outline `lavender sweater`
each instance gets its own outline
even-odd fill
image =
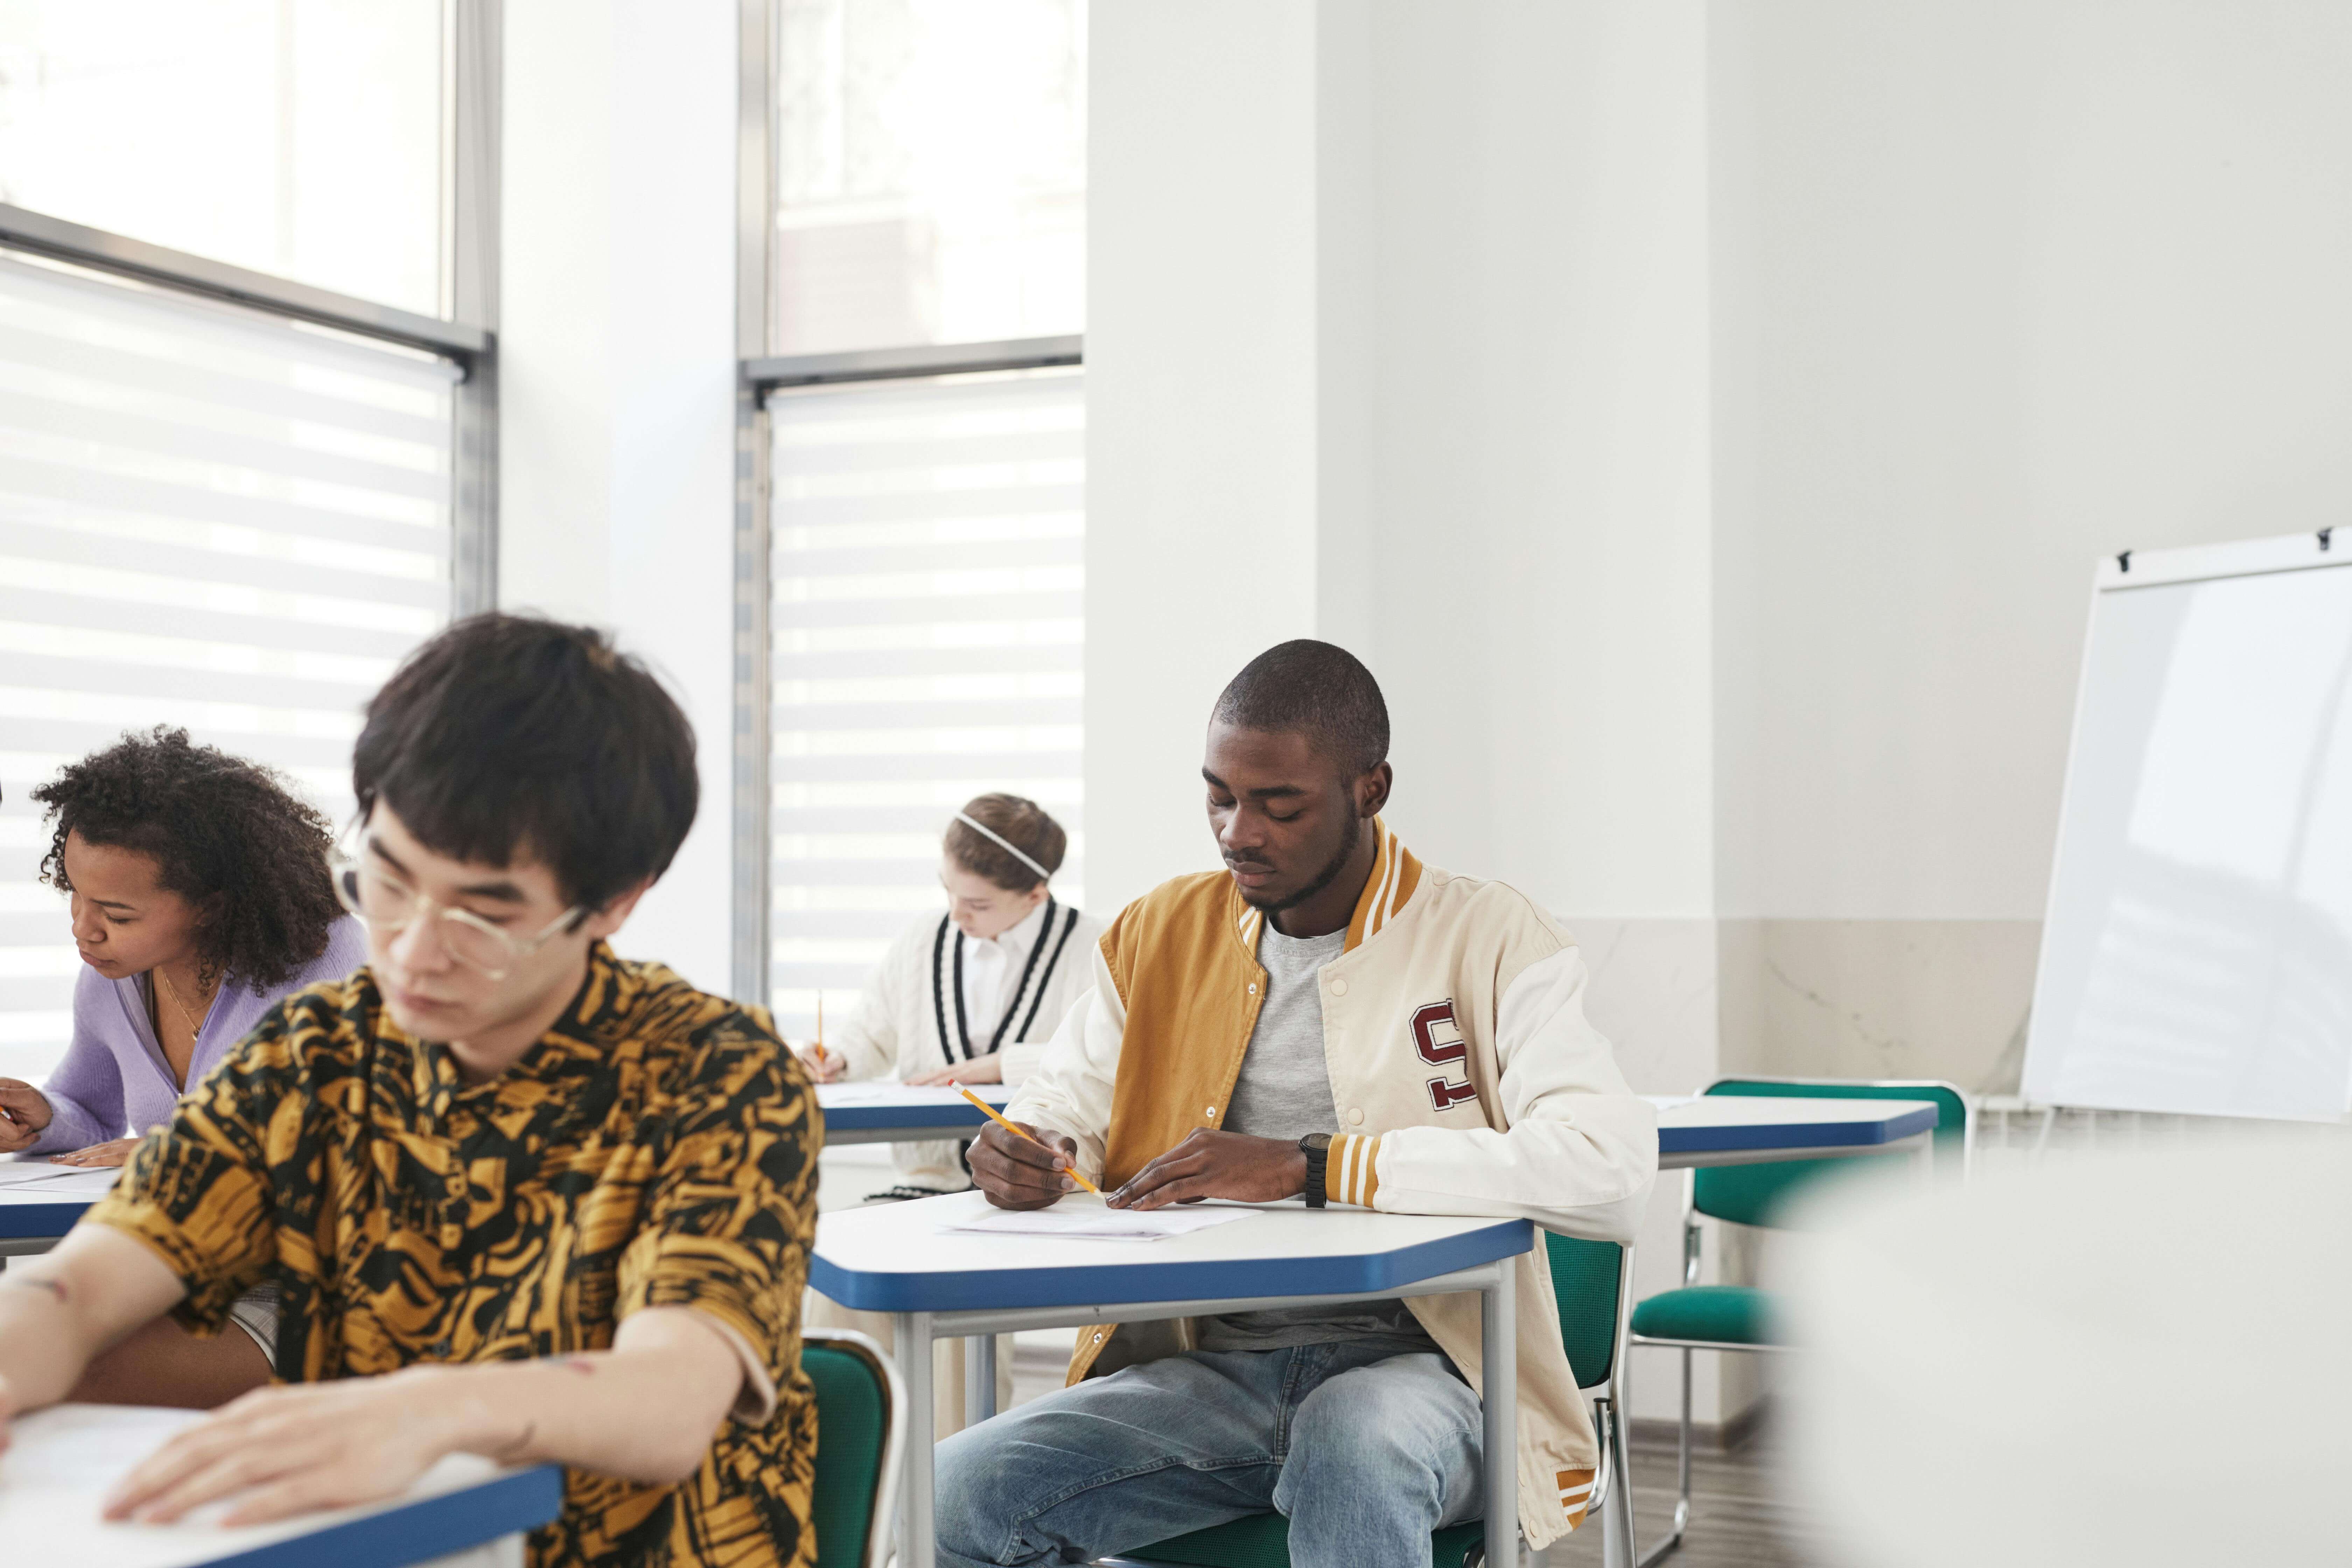
[[[28,1153],[63,1152],[142,1132],[168,1120],[182,1092],[175,1085],[152,1026],[140,976],[110,981],[85,965],[74,989],[73,1036],[66,1056],[43,1087],[53,1118]],[[347,915],[331,926],[326,952],[266,994],[257,995],[234,974],[226,976],[196,1039],[190,1064],[189,1088],[203,1079],[283,995],[319,982],[342,978],[366,963],[365,931]]]

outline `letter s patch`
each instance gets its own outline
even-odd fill
[[[1441,1068],[1451,1068],[1466,1060],[1469,1047],[1457,1025],[1451,999],[1417,1007],[1411,1016],[1411,1025],[1417,1053],[1424,1062]],[[1475,1098],[1475,1089],[1465,1079],[1461,1082],[1444,1077],[1427,1079],[1426,1086],[1434,1109],[1441,1112]],[[1448,1033],[1448,1037],[1440,1038],[1438,1032],[1442,1026]]]

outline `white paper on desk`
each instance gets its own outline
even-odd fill
[[[1067,1239],[1149,1241],[1187,1234],[1248,1216],[1252,1210],[1234,1207],[1184,1206],[1149,1211],[1114,1210],[1094,1204],[1072,1205],[1031,1211],[999,1211],[944,1223],[941,1229],[991,1234],[1063,1237]]]
[[[0,1163],[0,1190],[34,1189],[43,1194],[63,1197],[80,1195],[103,1195],[120,1176],[121,1167],[83,1167],[58,1165],[43,1162]]]

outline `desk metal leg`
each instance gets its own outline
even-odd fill
[[[926,1311],[895,1314],[894,1352],[908,1396],[908,1426],[898,1559],[901,1568],[929,1568],[937,1562],[934,1523],[934,1454],[932,1314]]]
[[[1520,1534],[1517,1497],[1516,1384],[1516,1269],[1511,1259],[1493,1265],[1494,1279],[1482,1289],[1482,1386],[1484,1418],[1485,1521],[1485,1560],[1489,1568],[1518,1568]]]
[[[966,1337],[965,1373],[965,1426],[975,1426],[996,1414],[997,1341],[993,1333]]]

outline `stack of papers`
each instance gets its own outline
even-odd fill
[[[1054,1206],[1035,1211],[994,1211],[945,1222],[940,1228],[950,1231],[1091,1240],[1148,1241],[1183,1235],[1250,1216],[1248,1208],[1194,1205],[1150,1211],[1113,1210],[1098,1203],[1066,1199]]]

